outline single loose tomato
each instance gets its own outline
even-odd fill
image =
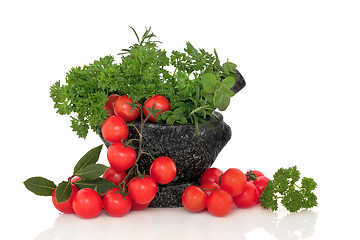
[[[103,176],[103,178],[109,181],[114,183],[117,186],[124,180],[127,174],[125,171],[119,171],[119,172],[114,169],[114,168],[110,166],[104,173]],[[125,183],[126,185],[126,180]]]
[[[260,197],[266,187],[268,183],[269,180],[270,179],[264,176],[259,176],[261,177],[258,177],[256,181],[253,182],[253,183],[257,189],[259,193],[259,195]]]
[[[120,193],[119,193],[112,191],[107,191],[103,198],[103,203],[105,212],[111,216],[116,217],[120,217],[124,215],[129,212],[132,206],[132,200],[129,196],[129,195],[124,196]]]
[[[236,196],[242,193],[244,193],[243,192],[245,188],[246,178],[243,172],[240,170],[236,168],[230,168],[222,175],[221,180],[221,185],[220,183],[221,188],[229,192],[232,197]]]
[[[188,210],[192,212],[199,212],[205,209],[206,207],[207,200],[207,196],[202,189],[194,185],[191,185],[185,189],[182,195],[182,203],[184,207]]]
[[[138,211],[140,211],[146,209],[150,204],[150,202],[145,204],[141,204],[134,201],[133,201],[131,210]]]
[[[175,178],[176,174],[176,166],[174,162],[171,158],[163,156],[154,160],[150,167],[150,175],[155,179],[157,183],[164,184],[166,184],[170,182]]]
[[[114,108],[114,104],[117,98],[120,97],[120,96],[116,94],[112,94],[112,95],[107,96],[108,100],[105,105],[104,108],[106,110],[107,110],[109,116],[115,115]]]
[[[86,188],[79,190],[75,196],[74,197],[72,202],[72,206],[74,211],[79,217],[86,218],[86,219],[93,218],[97,216],[101,213],[103,207],[103,203],[101,198],[97,192],[92,189]]]
[[[213,182],[207,182],[205,183],[200,185],[200,187],[206,194],[208,197],[214,190],[219,189],[220,189],[220,187],[217,183]]]
[[[121,143],[114,143],[108,148],[107,155],[108,161],[111,166],[115,171],[119,172],[124,171],[132,167],[134,164],[136,160],[136,153],[134,149],[130,147],[126,147]]]
[[[247,182],[245,188],[244,192],[242,194],[238,195],[233,198],[234,200],[235,205],[239,208],[248,208],[254,206],[259,200],[259,193],[257,189],[253,183],[251,182]]]
[[[128,187],[128,191],[130,196],[132,200],[138,203],[143,204],[150,203],[154,198],[156,194],[157,190],[157,184],[153,177],[149,176],[145,176],[141,178],[134,178],[129,182]]]
[[[116,115],[122,117],[126,122],[130,122],[136,120],[140,114],[140,109],[139,107],[132,109],[131,110],[131,106],[127,103],[133,103],[133,100],[126,95],[124,95],[117,98],[114,104],[114,111]]]
[[[200,184],[203,184],[209,182],[214,182],[218,184],[219,184],[219,181],[220,177],[223,173],[220,169],[216,168],[209,168],[203,173],[200,180]]]
[[[72,191],[70,196],[69,199],[61,203],[57,203],[55,195],[56,189],[53,191],[52,198],[53,206],[54,204],[55,208],[61,212],[68,214],[69,213],[74,213],[74,211],[72,207],[72,202],[73,198],[79,190],[78,189],[74,184],[71,184]]]
[[[171,109],[170,102],[164,97],[160,95],[155,95],[146,100],[143,106],[143,111],[146,118],[149,113],[148,107],[150,109],[154,107],[157,110],[161,110],[155,115],[157,116],[161,113],[167,111],[168,111]],[[153,117],[155,116],[150,116],[148,119],[153,122],[156,122],[156,119]]]
[[[227,216],[225,215],[229,214],[232,208],[233,204],[233,199],[231,195],[226,191],[222,189],[217,189],[212,192],[209,196],[207,202],[207,208],[210,213],[215,216],[220,217]]]
[[[105,140],[106,140],[111,143],[121,142],[127,138],[129,133],[128,128],[123,118],[115,115],[107,118],[104,122],[102,126],[102,134]]]

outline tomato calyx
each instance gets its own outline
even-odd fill
[[[256,175],[252,170],[248,170],[246,174],[245,173],[246,179],[247,181],[251,181],[249,180],[255,181],[257,180],[257,176]]]
[[[149,108],[144,106],[144,108],[148,110],[149,112],[146,116],[146,120],[150,118],[151,116],[155,118],[156,119],[160,112],[164,111],[164,109],[157,109],[155,108],[155,104],[154,102],[151,108]]]

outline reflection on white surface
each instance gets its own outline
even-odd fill
[[[55,220],[51,229],[47,229],[34,238],[36,240],[68,240],[75,239],[80,240],[103,239],[101,240],[112,239],[116,236],[123,239],[142,239],[146,236],[148,240],[157,239],[246,239],[246,235],[254,231],[263,231],[268,237],[278,239],[304,239],[309,238],[314,234],[317,217],[317,213],[312,211],[304,211],[294,214],[290,213],[282,216],[278,213],[267,211],[258,206],[253,208],[244,210],[235,209],[227,216],[222,218],[214,217],[205,211],[197,214],[191,213],[182,208],[174,209],[154,209],[150,208],[143,211],[135,212],[131,212],[125,216],[118,218],[110,217],[103,212],[99,217],[90,220],[82,219],[73,214],[61,214]]]

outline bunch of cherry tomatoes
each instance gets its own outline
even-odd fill
[[[236,168],[230,168],[224,174],[219,168],[208,168],[203,174],[200,181],[200,186],[193,185],[186,188],[182,195],[182,202],[184,207],[191,212],[199,212],[207,209],[213,216],[222,217],[230,213],[234,203],[239,208],[249,208],[259,203],[260,196],[264,190],[269,180],[265,175],[258,171],[249,171],[245,174],[240,170]]]
[[[157,184],[166,184],[170,182],[175,178],[176,172],[176,166],[174,162],[171,158],[164,156],[159,157],[154,160],[149,169],[150,175],[140,173],[137,167],[137,161],[140,157],[132,147],[124,144],[129,134],[127,122],[135,121],[143,111],[146,120],[156,122],[154,115],[148,115],[152,108],[155,110],[157,115],[164,111],[170,110],[170,103],[165,97],[158,95],[150,97],[144,104],[143,108],[137,103],[133,104],[133,100],[126,95],[122,96],[113,94],[109,96],[105,108],[108,112],[110,116],[105,120],[102,126],[102,132],[104,139],[111,143],[107,151],[107,156],[110,166],[103,174],[103,178],[113,183],[118,187],[111,189],[104,193],[100,194],[94,190],[89,188],[78,189],[74,184],[71,184],[72,192],[70,198],[66,201],[61,203],[57,203],[54,190],[52,198],[54,206],[60,211],[64,213],[74,213],[83,218],[93,218],[99,215],[103,209],[111,216],[118,217],[123,216],[131,210],[142,210],[149,206],[157,192]],[[71,179],[72,183],[81,180],[76,176]],[[131,180],[128,177],[133,176]]]
[[[137,152],[125,143],[129,133],[127,124],[141,117],[142,122],[148,121],[157,122],[154,116],[170,109],[170,103],[166,98],[160,95],[155,95],[146,100],[143,106],[136,102],[135,103],[126,95],[121,96],[114,94],[109,96],[105,108],[108,112],[109,116],[102,125],[102,132],[104,139],[111,143],[107,151],[107,156],[110,166],[103,174],[103,178],[114,183],[117,187],[100,194],[94,190],[89,188],[78,189],[75,185],[71,184],[72,192],[70,197],[66,202],[56,203],[55,190],[52,197],[53,205],[62,213],[74,213],[83,218],[92,218],[98,216],[103,208],[109,216],[119,217],[125,215],[131,210],[142,210],[149,206],[157,192],[157,184],[168,184],[176,177],[176,165],[171,158],[164,156],[155,158],[149,170],[150,175],[140,173],[137,167],[137,161],[143,152]],[[184,207],[191,212],[199,212],[207,209],[212,215],[220,217],[225,216],[230,212],[234,204],[240,208],[248,208],[256,205],[269,180],[260,171],[250,171],[245,174],[240,169],[230,168],[224,173],[218,168],[209,168],[203,173],[199,186],[192,185],[186,188],[182,195],[182,202]],[[70,179],[72,183],[81,180],[77,175]],[[141,115],[143,112],[145,121]]]

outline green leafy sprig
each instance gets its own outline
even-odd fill
[[[274,174],[273,179],[269,181],[264,191],[260,197],[261,206],[266,209],[270,209],[274,211],[278,209],[278,201],[280,201],[285,208],[291,212],[296,212],[302,209],[308,209],[317,206],[317,198],[313,191],[317,186],[316,182],[311,178],[303,177],[301,180],[301,185],[298,185],[298,181],[300,180],[300,173],[296,166],[294,166],[286,169],[281,168]]]
[[[71,179],[75,176],[81,177],[81,180],[73,183],[80,189],[85,188],[90,188],[96,190],[100,195],[110,189],[116,187],[113,183],[107,180],[100,177],[104,173],[107,168],[106,166],[97,163],[102,147],[102,145],[99,146],[94,148],[87,152],[77,163],[74,168],[73,175],[65,181],[63,181],[56,186],[54,182],[45,178],[41,177],[34,177],[27,179],[24,183],[25,187],[30,191],[37,195],[44,196],[52,196],[55,189],[55,196],[58,204],[67,200],[68,200],[70,196],[72,191],[71,184]]]

